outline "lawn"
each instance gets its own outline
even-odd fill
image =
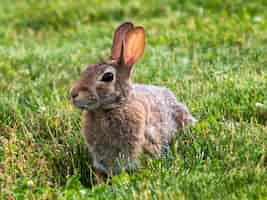
[[[168,0],[129,1],[76,0],[59,0],[49,1],[19,0],[15,1],[1,0],[0,13],[0,199],[158,199],[267,199],[267,5],[266,0]],[[144,57],[135,67],[133,78],[135,82],[165,86],[174,92],[178,100],[186,103],[199,122],[196,127],[191,127],[178,134],[168,151],[167,156],[157,160],[144,157],[142,166],[139,170],[131,174],[124,173],[107,180],[106,184],[98,185],[93,184],[94,175],[91,169],[91,162],[81,131],[81,111],[73,107],[69,98],[69,91],[72,84],[87,65],[109,56],[114,28],[127,19],[146,28],[147,44]]]

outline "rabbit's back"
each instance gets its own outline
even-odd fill
[[[135,98],[140,99],[145,106],[147,110],[146,129],[145,133],[148,143],[147,150],[154,154],[160,154],[168,145],[170,141],[173,137],[179,128],[182,128],[180,123],[178,119],[182,117],[181,115],[185,114],[192,118],[187,108],[184,104],[178,102],[174,94],[168,89],[163,87],[148,85],[135,84],[133,86]]]

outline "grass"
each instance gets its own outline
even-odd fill
[[[69,0],[41,1],[26,0],[16,1],[1,0],[0,15],[0,199],[109,199],[267,199],[267,193],[267,39],[267,3],[263,0],[209,0],[205,1],[195,0],[140,1],[110,0],[109,3],[98,0],[87,1],[83,0],[73,1]],[[86,65],[95,62],[101,57],[108,57],[110,50],[113,31],[120,23],[126,20],[130,20],[145,27],[147,32],[147,46],[144,59],[135,66],[134,80],[140,83],[160,85],[168,87],[174,92],[179,100],[186,103],[199,121],[198,125],[179,134],[170,148],[167,156],[159,160],[145,159],[141,169],[132,174],[123,173],[109,180],[104,185],[92,185],[93,175],[91,168],[91,163],[84,140],[80,133],[81,123],[81,113],[70,104],[69,97],[69,89]]]

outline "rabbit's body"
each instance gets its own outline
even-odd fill
[[[138,84],[134,84],[134,92],[135,98],[139,99],[142,102],[146,109],[147,115],[146,120],[145,135],[146,141],[152,148],[150,152],[155,156],[159,155],[165,148],[169,143],[172,138],[177,131],[179,127],[177,119],[178,115],[177,108],[186,109],[183,105],[178,103],[175,97],[172,92],[168,89],[163,87],[144,85]]]
[[[118,27],[115,33],[110,60],[92,65],[86,69],[71,90],[72,101],[75,106],[84,110],[83,117],[83,131],[90,151],[92,155],[94,168],[99,172],[109,175],[120,173],[122,167],[128,170],[134,169],[138,161],[138,157],[143,153],[147,153],[156,157],[162,154],[177,131],[186,125],[195,121],[184,104],[178,103],[175,97],[171,91],[162,87],[132,84],[130,80],[133,65],[142,57],[145,45],[145,33],[143,27],[134,27],[132,23],[125,23]]]
[[[97,170],[107,174],[116,174],[120,172],[122,165],[128,170],[133,169],[138,161],[138,156],[142,153],[148,153],[156,157],[162,154],[177,131],[183,125],[178,121],[185,115],[189,121],[194,120],[184,105],[177,102],[175,97],[170,90],[162,87],[134,84],[128,98],[121,102],[112,109],[95,112],[89,111],[84,111],[84,133],[91,153],[94,161],[94,166]]]

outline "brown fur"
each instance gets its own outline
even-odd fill
[[[84,132],[87,142],[89,146],[90,152],[94,152],[93,159],[95,159],[102,164],[107,167],[106,173],[111,174],[117,173],[120,171],[119,166],[116,162],[120,161],[124,163],[127,167],[129,161],[136,160],[138,156],[142,151],[143,146],[145,141],[143,132],[145,124],[145,118],[146,114],[142,104],[137,101],[129,101],[116,109],[112,109],[107,111],[93,112],[84,111],[83,116]]]

